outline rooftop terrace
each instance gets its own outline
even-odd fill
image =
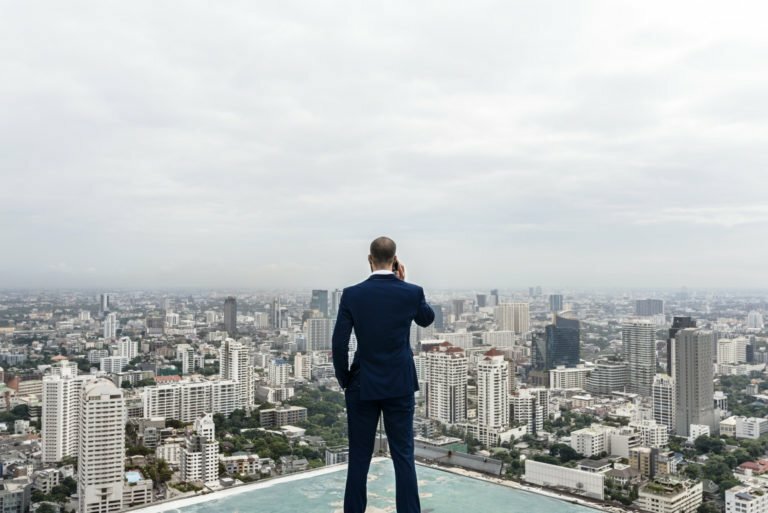
[[[206,496],[184,499],[141,509],[141,513],[157,513],[168,511],[183,513],[217,513],[225,511],[236,513],[341,513],[346,468],[341,466],[323,468],[313,472],[290,476],[227,490]],[[560,513],[589,513],[595,510],[551,498],[441,471],[432,468],[420,466],[418,472],[423,513],[465,513],[469,511],[503,511],[507,513],[532,513],[556,511]],[[394,476],[390,460],[376,460],[372,465],[368,485],[368,513],[395,513]]]

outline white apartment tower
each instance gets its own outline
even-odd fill
[[[293,373],[295,379],[302,379],[307,381],[311,381],[311,358],[307,355],[305,355],[299,352],[295,354],[294,360]]]
[[[64,457],[74,457],[78,455],[79,433],[79,418],[81,395],[85,383],[92,379],[92,376],[78,376],[76,365],[65,362],[52,366],[52,374],[43,378],[41,426],[42,458],[43,463],[53,463],[61,461]]]
[[[253,369],[251,365],[249,348],[240,342],[227,338],[222,343],[220,350],[220,377],[224,380],[234,380],[238,385],[237,397],[241,400],[238,408],[250,412],[254,403],[254,388]]]
[[[176,346],[176,359],[182,363],[182,375],[188,375],[194,372],[196,368],[197,356],[193,347],[189,344],[180,344]]]
[[[271,385],[277,387],[281,387],[287,384],[292,372],[292,368],[289,362],[282,358],[277,358],[270,361],[268,369],[268,380]]]
[[[107,379],[97,379],[87,384],[82,393],[81,400],[79,429],[81,437],[78,458],[78,492],[80,513],[118,513],[122,508],[124,473],[126,408],[122,391]]]
[[[516,334],[523,334],[529,331],[530,320],[529,303],[502,303],[495,308],[495,316],[497,328],[501,331],[512,331]]]
[[[455,424],[465,422],[467,418],[467,385],[468,375],[467,371],[468,363],[466,355],[462,349],[454,346],[447,342],[433,346],[426,353],[426,406],[428,418],[447,424]]]
[[[674,379],[665,374],[657,374],[654,378],[652,389],[652,405],[653,419],[659,424],[667,426],[668,431],[672,431],[675,426],[675,417],[676,413],[675,404],[675,386]]]
[[[543,430],[543,422],[547,414],[547,400],[541,400],[548,396],[539,392],[528,389],[520,389],[517,394],[510,397],[510,402],[512,410],[512,415],[514,422],[528,427],[528,434],[535,435]]]
[[[116,313],[109,313],[104,317],[103,326],[103,337],[106,339],[112,339],[116,337],[118,322]]]
[[[650,397],[656,367],[655,338],[655,326],[650,320],[642,319],[633,319],[624,322],[622,326],[622,337],[624,358],[629,368],[629,380],[627,388],[629,392],[636,393],[644,397]]]
[[[509,408],[509,364],[504,360],[503,353],[493,349],[485,353],[483,360],[478,361],[477,372],[478,404],[477,408],[478,440],[486,446],[496,445],[498,441],[498,433],[504,430],[509,424],[510,415]]]
[[[118,342],[118,356],[125,357],[129,361],[135,358],[139,355],[138,346],[138,341],[131,340],[129,337],[121,337]]]
[[[186,445],[181,451],[180,463],[181,479],[187,482],[199,481],[205,483],[209,483],[218,481],[219,445],[215,438],[215,426],[212,414],[208,413],[196,419],[194,425],[194,433],[187,436]]]

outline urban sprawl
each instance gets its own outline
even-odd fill
[[[429,294],[437,318],[430,328],[412,327],[410,338],[419,381],[415,425],[417,458],[426,464],[471,470],[555,492],[612,509],[628,507],[656,513],[745,513],[768,511],[768,335],[762,318],[768,306],[766,296],[681,290],[666,293],[549,291],[533,286],[525,291],[443,292]],[[301,292],[243,293],[114,291],[0,292],[0,510],[4,513],[55,512],[110,513],[173,498],[204,494],[250,482],[347,461],[345,401],[334,376],[330,343],[342,290]],[[376,454],[387,455],[386,435],[377,438]],[[353,334],[349,346],[350,357],[358,344]]]

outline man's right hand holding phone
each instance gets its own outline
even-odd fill
[[[404,264],[396,258],[395,259],[392,270],[397,278],[404,281],[406,276],[406,270]]]

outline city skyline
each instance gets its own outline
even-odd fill
[[[333,4],[217,6],[187,3],[184,10],[148,2],[70,9],[46,2],[7,5],[0,27],[8,37],[0,55],[12,72],[2,86],[0,221],[7,249],[0,256],[0,283],[5,287],[298,287],[330,287],[357,282],[366,272],[367,243],[383,233],[396,239],[412,280],[434,288],[492,287],[541,283],[570,287],[620,285],[756,288],[768,251],[756,238],[768,221],[768,208],[759,186],[766,163],[764,147],[766,72],[758,63],[768,46],[763,24],[764,3],[733,10],[719,6],[582,2],[553,7],[494,4],[439,7],[394,3],[361,9]]]

